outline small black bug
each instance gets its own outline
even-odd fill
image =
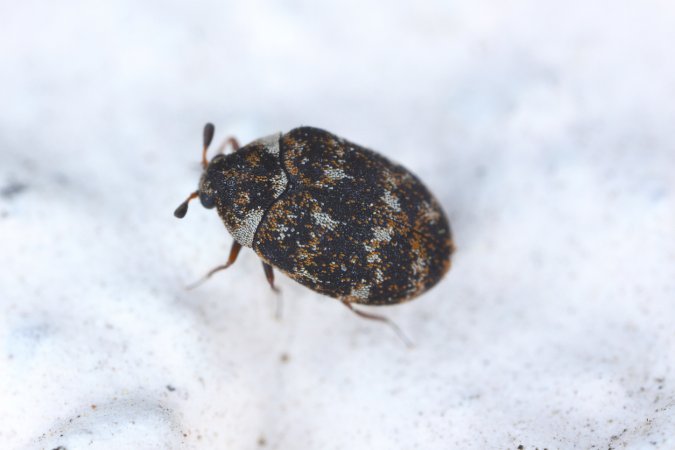
[[[204,128],[202,162],[204,170],[197,190],[175,210],[175,217],[185,217],[189,201],[197,197],[205,208],[215,208],[234,239],[227,263],[208,272],[206,278],[234,263],[242,246],[251,247],[261,259],[268,282],[274,288],[273,266],[293,279],[315,291],[338,299],[360,316],[386,322],[395,327],[388,319],[354,309],[353,304],[377,305],[396,304],[416,297],[436,284],[449,269],[454,246],[447,218],[437,201],[420,180],[408,170],[376,153],[317,128],[301,127],[284,134],[278,133],[257,140],[241,148],[233,137],[226,140],[217,155],[208,163],[206,155],[214,133],[214,126],[208,123]],[[233,148],[233,153],[224,154],[222,150],[228,142]]]

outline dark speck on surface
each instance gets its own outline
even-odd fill
[[[166,389],[171,392],[173,392],[177,389],[175,387],[169,384],[167,386],[166,384]]]
[[[14,197],[25,191],[29,186],[25,184],[20,182],[11,182],[0,189],[0,195],[1,197],[9,199]]]

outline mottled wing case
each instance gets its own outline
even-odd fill
[[[362,304],[380,304],[395,303],[417,296],[438,282],[449,268],[453,246],[449,225],[441,207],[421,181],[402,166],[395,164],[378,154],[319,129],[303,127],[292,130],[280,138],[280,157],[288,178],[286,190],[266,213],[257,230],[253,247],[258,254],[300,283],[323,294]]]

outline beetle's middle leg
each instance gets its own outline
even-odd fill
[[[219,271],[224,270],[231,266],[235,262],[242,247],[243,246],[236,241],[234,241],[231,247],[229,255],[227,262],[223,265],[218,266],[211,270],[206,275],[196,282],[191,284],[186,287],[186,289],[192,289],[200,285],[208,279],[214,274]]]
[[[281,292],[279,288],[274,285],[274,273],[273,268],[269,263],[268,265],[265,261],[261,261],[262,263],[266,278],[271,288],[277,296],[277,305],[275,315],[276,319],[281,319],[282,307],[282,303]]]
[[[266,261],[261,261],[263,266],[264,272],[267,280],[272,290],[276,293],[280,293],[280,290],[274,284],[274,274],[273,267],[265,262]]]
[[[357,315],[361,317],[366,319],[373,320],[385,323],[391,327],[396,333],[406,346],[410,348],[414,346],[412,342],[402,331],[395,323],[386,317],[378,315],[367,313],[354,308],[350,302],[346,300],[341,300],[344,305]]]

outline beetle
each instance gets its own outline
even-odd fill
[[[234,240],[226,263],[211,270],[204,279],[234,264],[242,247],[252,248],[261,260],[268,283],[274,290],[274,267],[299,283],[319,293],[338,299],[356,314],[366,318],[387,322],[405,339],[395,325],[386,318],[356,309],[353,305],[390,305],[413,299],[437,284],[449,269],[455,247],[446,215],[438,202],[423,183],[410,171],[379,154],[321,129],[304,126],[258,139],[240,148],[235,138],[227,139],[209,163],[206,155],[216,129],[209,122],[203,130],[202,173],[198,188],[173,213],[180,219],[186,215],[189,201],[198,197],[205,209],[215,208]],[[228,143],[234,151],[226,154],[223,150]]]

